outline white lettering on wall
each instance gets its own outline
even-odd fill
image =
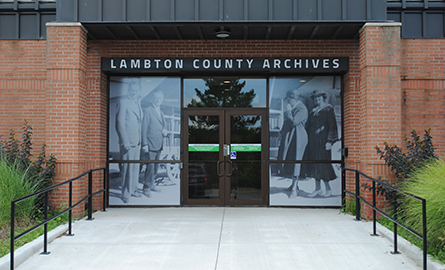
[[[316,59],[312,59],[312,64],[314,68],[318,68],[319,63],[319,59],[314,60]]]
[[[294,68],[302,68],[302,60],[300,59],[295,59],[294,62]]]
[[[210,60],[206,59],[203,61],[203,67],[206,69],[210,68]]]
[[[135,60],[132,59],[131,62],[131,68],[140,68],[140,61],[139,59]]]
[[[215,59],[214,62],[214,67],[217,69],[221,68],[221,59]]]
[[[171,60],[167,59],[164,61],[164,66],[166,69],[170,69],[172,65],[172,64]]]
[[[281,63],[280,59],[274,59],[274,68],[279,69],[281,64]]]
[[[238,68],[241,68],[242,64],[242,61],[244,60],[240,59],[236,59],[236,60],[238,64]]]
[[[151,68],[151,61],[149,59],[145,59],[144,62],[144,68],[148,69]]]
[[[244,57],[232,58],[215,58],[211,57],[207,58],[200,57],[192,58],[188,57],[184,58],[136,58],[111,58],[107,59],[108,63],[107,69],[115,71],[120,69],[124,72],[132,70],[148,69],[165,70],[179,70],[183,69],[194,70],[234,70],[262,70],[266,71],[272,69],[275,71],[292,72],[292,70],[306,70],[325,72],[329,70],[348,70],[347,61],[346,57],[337,58],[325,57],[287,57],[265,58],[261,57],[243,58]],[[344,58],[346,66],[342,66]]]
[[[198,69],[199,69],[199,60],[197,59],[196,58],[193,62],[193,68]]]
[[[183,67],[183,59],[176,59],[176,66],[175,64],[176,69],[182,69]]]
[[[233,63],[232,59],[226,59],[225,64],[225,68],[230,68],[231,69],[233,65]]]
[[[125,59],[122,59],[120,64],[120,68],[127,68],[127,64]]]
[[[159,64],[161,60],[159,59],[154,59],[154,61],[156,64],[156,68],[159,69]]]
[[[291,65],[290,67],[289,63],[291,60],[290,59],[286,59],[284,62],[284,67],[287,69],[291,68]]]
[[[329,59],[323,59],[323,68],[325,69],[329,68]]]
[[[249,62],[249,59],[248,59],[246,60],[248,64],[248,68],[250,69],[254,60],[252,59],[251,58]]]

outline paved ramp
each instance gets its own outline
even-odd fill
[[[184,208],[111,208],[106,212],[95,212],[93,222],[84,219],[74,223],[73,230],[74,236],[65,236],[58,238],[48,245],[49,255],[34,255],[15,269],[21,270],[30,269],[34,270],[93,269],[127,269],[131,270],[146,269],[216,270],[279,269],[330,269],[373,269],[377,270],[422,269],[404,254],[394,255],[390,253],[393,249],[392,243],[381,236],[370,236],[372,229],[372,222],[354,221],[352,216],[339,213],[338,209],[252,208]]]

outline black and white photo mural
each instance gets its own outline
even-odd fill
[[[179,161],[180,149],[180,77],[126,77],[110,76],[109,127],[109,205],[180,205],[180,165]]]
[[[341,206],[342,185],[341,174],[341,111],[341,76],[305,76],[303,77],[270,77],[269,121],[270,165],[270,205],[277,206]]]

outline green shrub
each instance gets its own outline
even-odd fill
[[[438,257],[440,260],[445,261],[445,163],[443,159],[431,161],[426,165],[421,167],[411,174],[408,180],[403,183],[402,187],[405,192],[418,196],[426,200],[427,231],[428,247],[429,252]],[[402,206],[403,210],[403,218],[407,225],[411,227],[418,232],[422,232],[422,206],[420,202],[414,199],[407,197],[403,202]]]
[[[11,131],[7,141],[0,137],[0,156],[2,163],[5,167],[4,172],[0,181],[2,185],[2,192],[8,195],[0,197],[1,208],[5,207],[10,208],[11,196],[15,199],[25,196],[52,185],[53,179],[55,175],[56,157],[51,154],[47,159],[45,151],[45,144],[43,144],[38,158],[34,161],[31,153],[32,149],[32,128],[26,120],[22,127],[22,133],[21,142],[16,137],[14,130]],[[42,195],[32,199],[33,212],[29,217],[37,214],[43,210],[44,206],[44,196]],[[17,191],[11,190],[12,187],[25,182],[30,186],[26,194]],[[11,177],[16,174],[20,175],[16,177]],[[24,205],[29,202],[23,202]],[[15,178],[16,182],[12,183]],[[10,168],[7,171],[6,167]],[[16,179],[21,179],[20,181]]]
[[[2,225],[9,222],[11,210],[11,201],[25,196],[31,194],[36,191],[35,187],[29,177],[29,171],[21,169],[17,160],[13,163],[7,161],[4,157],[0,157],[0,225]],[[16,204],[16,208],[15,213],[17,217],[27,217],[31,216],[33,210],[35,197]]]
[[[428,127],[422,139],[413,128],[411,132],[411,140],[405,136],[405,143],[406,153],[397,145],[384,142],[384,148],[382,149],[377,146],[375,148],[381,159],[384,159],[385,163],[395,174],[397,181],[392,185],[397,187],[403,183],[416,169],[421,168],[431,160],[435,160],[438,158],[435,152],[435,147],[433,146],[432,137],[430,133],[431,129]],[[386,187],[380,184],[377,184],[377,194],[381,194],[386,196],[386,198],[394,208],[398,208],[400,204],[400,193]],[[387,183],[388,182],[379,176],[377,180]],[[366,184],[365,188],[370,190],[372,187]]]

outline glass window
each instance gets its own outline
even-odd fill
[[[248,108],[246,107],[262,108],[266,107],[266,79],[250,79],[230,77],[206,77],[208,78],[184,79],[184,107],[196,108],[227,107],[233,107]]]
[[[279,206],[283,205],[296,206],[340,206],[342,193],[341,180],[341,91],[341,76],[305,76],[303,77],[270,77],[269,121],[270,163],[270,205]]]
[[[109,108],[109,143],[110,205],[178,205],[180,196],[180,165],[179,160],[180,150],[180,77],[127,77],[111,76],[110,81]]]
[[[340,150],[341,144],[341,76],[308,76],[304,77],[279,78],[275,77],[270,79],[269,129],[270,141],[270,160],[316,161],[341,160]]]

